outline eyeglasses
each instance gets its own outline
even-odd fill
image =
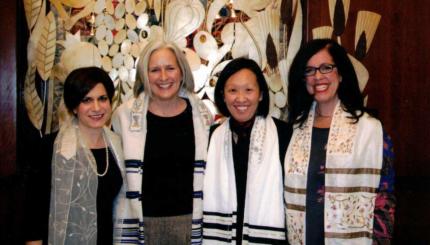
[[[317,67],[308,66],[305,68],[304,75],[306,77],[315,75],[317,70],[322,74],[326,74],[332,72],[336,65],[332,64],[328,64],[324,63]]]

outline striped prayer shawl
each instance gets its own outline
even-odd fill
[[[114,129],[122,136],[127,175],[128,186],[127,197],[130,201],[130,212],[126,215],[128,219],[123,219],[119,227],[118,235],[115,242],[117,244],[144,244],[144,228],[141,197],[142,173],[146,135],[146,115],[150,97],[143,93],[137,98],[134,98],[120,106],[116,111],[113,117],[112,121]],[[209,127],[212,122],[212,116],[202,102],[193,94],[186,92],[182,92],[181,97],[188,98],[192,107],[194,133],[195,139],[195,155],[193,181],[193,206],[191,236],[191,244],[201,244],[202,240],[202,201],[203,175],[206,162],[207,147]]]
[[[353,119],[347,118],[351,115],[344,111],[339,103],[335,109],[330,129],[326,150],[325,189],[324,200],[324,228],[325,244],[372,244],[373,222],[376,193],[379,183],[382,164],[383,142],[383,135],[381,123],[365,113],[355,125]],[[312,133],[315,111],[315,102],[305,124],[300,128],[295,128],[285,159],[285,201],[287,205],[287,227],[289,243],[293,245],[305,244],[306,230],[305,220],[306,214],[306,193],[307,173],[310,155]]]
[[[242,244],[286,244],[283,197],[282,168],[280,163],[277,130],[272,118],[256,117],[251,134],[249,152],[244,218]],[[203,244],[235,244],[238,239],[236,235],[237,203],[234,166],[233,161],[231,131],[229,127],[229,120],[227,120],[215,130],[211,138],[208,153],[208,163],[206,167],[204,183],[203,218]]]

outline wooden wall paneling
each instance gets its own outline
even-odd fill
[[[0,21],[1,25],[0,52],[1,53],[0,60],[0,126],[0,177],[11,175],[15,172],[16,150],[16,101],[17,103],[16,68],[16,4],[14,0],[4,0],[0,2]]]
[[[13,0],[2,0],[0,3],[0,21],[1,25],[0,52],[0,135],[0,244],[11,245],[22,244],[22,229],[21,231],[22,223],[23,190],[22,178],[20,178],[19,169],[17,162],[17,145],[19,117],[17,108],[20,100],[18,95],[19,85],[17,82],[17,55],[19,52],[16,44],[22,40],[17,40],[18,29],[17,28],[17,5],[22,0],[17,1]]]
[[[356,15],[358,10],[367,10],[376,12],[382,15],[381,21],[368,54],[363,61],[370,74],[370,78],[365,92],[368,96],[368,106],[377,109],[385,129],[391,136],[394,142],[396,178],[396,195],[397,199],[396,224],[393,244],[430,244],[430,209],[430,153],[430,131],[428,127],[430,123],[430,100],[428,94],[430,90],[430,78],[427,74],[430,70],[430,33],[427,29],[430,24],[430,9],[426,0],[409,1],[404,0],[394,1],[379,1],[363,0],[361,1],[351,1],[349,15],[345,32],[342,37],[342,44],[351,54],[353,50]],[[330,24],[328,5],[328,1],[308,0],[308,35],[309,37],[311,28]]]

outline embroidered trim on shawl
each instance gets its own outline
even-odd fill
[[[336,242],[348,244],[353,241],[347,239],[359,239],[367,244],[371,244],[375,199],[380,177],[382,161],[382,128],[379,122],[366,114],[361,117],[358,123],[354,124],[348,113],[344,111],[340,103],[335,108],[327,144],[324,210],[324,228],[326,236],[325,240],[327,244],[334,242],[329,239],[342,238],[346,240],[336,240]],[[288,237],[290,244],[305,244],[305,236],[306,232],[305,223],[307,171],[310,157],[311,138],[316,105],[314,102],[307,120],[303,126],[294,130],[292,139],[285,158],[285,201],[287,205],[287,223]]]

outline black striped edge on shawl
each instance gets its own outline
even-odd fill
[[[121,223],[122,223],[121,228],[119,229],[121,234],[121,238],[116,238],[114,242],[116,243],[125,244],[140,244],[139,240],[143,241],[144,240],[144,236],[140,229],[143,225],[138,219],[125,219],[117,221]]]
[[[236,220],[236,211],[232,214],[221,213],[215,212],[203,212],[205,222],[204,220],[203,226],[204,230],[203,239],[207,240],[211,240],[229,243],[236,240],[236,229],[237,225]],[[245,222],[243,232],[244,230],[243,241],[246,241],[258,244],[286,244],[286,231],[284,228],[280,228],[264,226],[251,225]],[[255,236],[256,233],[259,236]],[[253,234],[252,236],[248,234]]]
[[[202,177],[204,174],[204,170],[206,166],[206,161],[202,160],[195,160],[194,163],[193,184],[201,187],[197,188],[193,186],[193,205],[197,205],[201,208],[203,200],[202,182],[198,183],[203,180]],[[202,213],[195,215],[195,208],[193,208],[193,215],[191,233],[191,244],[202,244],[202,225],[203,221],[202,217]],[[195,182],[200,178],[200,181]],[[199,210],[199,208],[196,209]]]
[[[216,212],[208,212],[204,211],[203,214],[204,219],[203,220],[203,240],[211,240],[230,243],[232,241],[232,237],[236,232],[236,213],[231,214]]]
[[[201,244],[202,242],[202,227],[203,219],[193,219],[192,222],[191,239],[191,244]]]
[[[281,228],[265,226],[260,226],[248,224],[246,223],[244,226],[244,235],[243,240],[251,243],[262,244],[286,244],[286,230],[285,228]],[[258,236],[252,235],[248,235],[251,234],[258,234]]]
[[[136,173],[134,174],[141,173],[142,170],[143,162],[139,160],[133,159],[128,159],[130,160],[125,160],[126,174],[131,174]]]

